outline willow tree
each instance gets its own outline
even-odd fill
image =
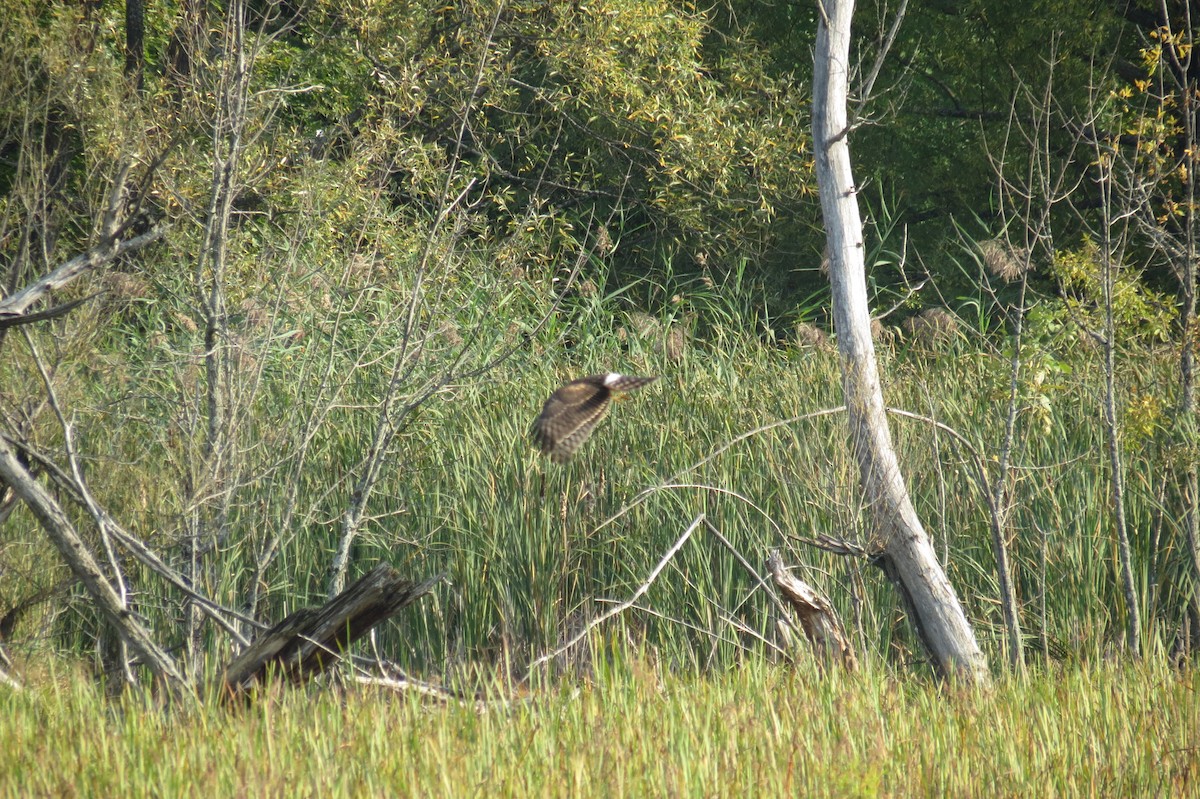
[[[822,213],[826,230],[834,315],[851,440],[860,472],[860,482],[881,543],[884,565],[904,597],[919,636],[939,672],[975,683],[989,680],[986,663],[968,621],[910,499],[890,435],[871,335],[865,275],[863,229],[852,172],[848,140],[850,132],[847,108],[850,36],[854,0],[818,0],[820,8],[815,56],[812,114],[813,140]]]

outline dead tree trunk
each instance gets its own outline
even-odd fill
[[[827,233],[834,315],[852,445],[859,465],[861,485],[886,555],[911,602],[918,634],[940,673],[971,681],[987,682],[989,678],[985,661],[959,601],[940,564],[912,504],[891,441],[871,336],[865,276],[863,236],[848,144],[847,104],[850,32],[854,0],[823,0],[820,5],[813,88],[813,139],[820,198]]]
[[[440,576],[419,582],[403,578],[389,564],[381,564],[320,608],[307,608],[295,611],[274,627],[264,633],[230,663],[223,677],[224,686],[231,693],[242,693],[273,671],[295,684],[309,679],[339,661],[346,648],[377,624],[389,618],[425,594],[441,580]]]
[[[785,567],[778,551],[771,551],[766,563],[774,583],[798,618],[805,635],[818,657],[818,662],[823,666],[832,660],[849,671],[856,671],[858,663],[855,652],[839,616],[828,601],[811,587],[788,572]]]
[[[126,47],[125,74],[131,80],[136,91],[140,93],[144,88],[144,0],[126,0],[125,7]]]

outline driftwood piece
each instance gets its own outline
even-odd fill
[[[320,673],[338,660],[350,644],[425,594],[441,580],[440,576],[421,581],[405,579],[389,564],[381,564],[322,607],[297,610],[261,635],[229,664],[223,677],[224,686],[232,693],[244,692],[271,671],[294,683],[300,683]]]
[[[773,550],[769,555],[767,565],[776,586],[796,614],[806,637],[818,655],[818,660],[823,663],[834,660],[850,671],[857,670],[857,658],[839,616],[828,601],[811,587],[787,571],[778,552]]]

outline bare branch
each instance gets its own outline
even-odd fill
[[[0,300],[0,328],[22,323],[19,318],[25,317],[28,308],[51,292],[62,288],[84,274],[97,268],[120,256],[133,252],[161,238],[167,229],[166,225],[159,225],[133,238],[124,241],[104,240],[96,248],[72,258],[48,274],[10,296]]]
[[[558,657],[579,643],[597,626],[635,605],[638,599],[647,591],[663,570],[705,519],[705,515],[702,513],[694,519],[650,573],[647,579],[633,594],[629,599],[615,606],[605,613],[590,622],[578,633],[560,647],[534,660],[527,668],[526,675],[530,674],[537,668]]]
[[[78,534],[57,501],[32,477],[18,458],[8,439],[0,433],[0,476],[29,507],[67,564],[84,585],[99,609],[120,635],[153,672],[170,687],[177,690],[185,684],[185,680],[175,661],[154,640],[139,620],[132,615],[101,570],[90,549]]]
[[[798,422],[844,412],[847,408],[843,405],[838,407],[819,410],[764,425],[745,432],[730,439],[702,459],[680,470],[656,484],[645,488],[612,515],[593,528],[592,535],[624,516],[659,491],[674,486],[675,482],[682,476],[699,468],[712,461],[737,444],[748,439],[777,428],[789,426]]]
[[[857,125],[871,97],[874,85],[890,50],[898,34],[900,26],[905,16],[908,3],[908,0],[901,0],[900,5],[869,73],[862,86],[860,98],[851,120],[851,126]]]
[[[716,527],[705,518],[704,523],[710,533],[730,552],[755,580],[759,586],[763,587],[777,608],[782,611],[787,609],[770,588],[769,584],[761,577],[748,561]]]
[[[84,303],[98,296],[101,292],[96,292],[85,297],[35,313],[18,316],[0,316],[0,330],[11,327],[30,324],[62,316]]]

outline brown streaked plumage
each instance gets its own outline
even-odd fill
[[[546,401],[540,414],[534,422],[531,433],[536,445],[555,462],[564,463],[578,450],[607,412],[613,392],[631,391],[654,381],[658,377],[641,377],[610,373],[591,375],[571,381],[554,392]]]

